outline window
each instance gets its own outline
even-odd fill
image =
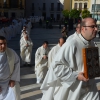
[[[53,20],[54,18],[54,14],[51,14],[50,16]]]
[[[56,19],[59,20],[60,20],[60,14],[57,14]]]
[[[79,3],[79,9],[82,10],[82,3]]]
[[[51,3],[51,11],[54,11],[54,3]]]
[[[0,9],[2,6],[0,2],[0,4]]]
[[[87,7],[87,3],[84,3],[84,9],[88,8]]]
[[[9,0],[10,8],[18,8],[18,0]]]
[[[32,10],[34,10],[34,3],[32,3]]]
[[[100,4],[92,4],[92,11],[100,11]]]
[[[77,9],[77,3],[74,4],[74,9]]]
[[[57,3],[57,11],[60,11],[60,3]]]
[[[92,11],[95,11],[95,4],[92,4]]]
[[[44,2],[43,5],[43,10],[46,10],[46,6]]]

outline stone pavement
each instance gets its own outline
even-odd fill
[[[32,59],[32,63],[33,67],[32,68],[28,67],[21,67],[21,80],[20,84],[21,88],[20,86],[21,92],[21,100],[40,100],[42,95],[42,94],[39,88],[40,88],[41,84],[37,85],[39,84],[36,84],[36,77],[34,73],[34,61],[35,53],[38,47],[40,47],[42,45],[43,41],[47,40],[50,44],[50,46],[52,46],[58,43],[58,40],[61,36],[61,29],[56,28],[52,29],[39,28],[35,28],[31,30],[31,32],[30,36],[33,42],[34,46],[33,45]],[[8,46],[16,51],[18,55],[20,55],[19,46],[20,35],[17,35],[17,36],[8,42]],[[97,78],[96,81],[97,82],[95,83],[99,83],[100,79],[100,78]],[[74,33],[74,30],[73,30],[68,33],[70,34]],[[96,41],[99,43],[99,41],[97,37],[95,40]],[[100,89],[100,85],[98,84],[97,85],[98,87],[98,89]]]

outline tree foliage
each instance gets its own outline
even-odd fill
[[[91,17],[90,11],[89,11],[86,9],[85,8],[82,12],[82,18]]]
[[[67,10],[63,10],[62,13],[65,18],[69,18],[69,11]]]
[[[72,9],[70,12],[70,17],[73,18],[79,18],[80,16],[81,11],[76,9]]]

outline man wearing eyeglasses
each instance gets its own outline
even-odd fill
[[[41,100],[77,100],[100,100],[98,91],[95,83],[95,79],[85,79],[83,71],[84,73],[83,65],[84,67],[82,53],[82,49],[91,46],[95,46],[95,45],[92,41],[92,39],[96,37],[97,31],[96,23],[94,19],[90,18],[86,18],[82,20],[81,25],[81,34],[75,36],[67,40],[62,47],[58,52],[50,67],[50,68],[47,73],[45,78],[41,87],[41,89],[43,92],[43,96]]]

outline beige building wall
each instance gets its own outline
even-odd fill
[[[72,7],[72,0],[64,0],[64,10],[69,10],[70,11]]]
[[[84,8],[84,4],[87,3],[87,9],[89,9],[90,8],[91,0],[72,0],[72,9],[76,8],[75,7],[75,3],[77,3],[77,9],[79,9],[79,4],[82,3],[82,11]]]
[[[77,3],[77,9],[79,9],[79,3],[82,3],[82,9],[84,9],[84,4],[87,3],[87,9],[89,9],[91,4],[91,0],[64,0],[64,10],[66,10],[66,9],[70,11],[71,9],[75,9],[74,8],[75,3]]]

